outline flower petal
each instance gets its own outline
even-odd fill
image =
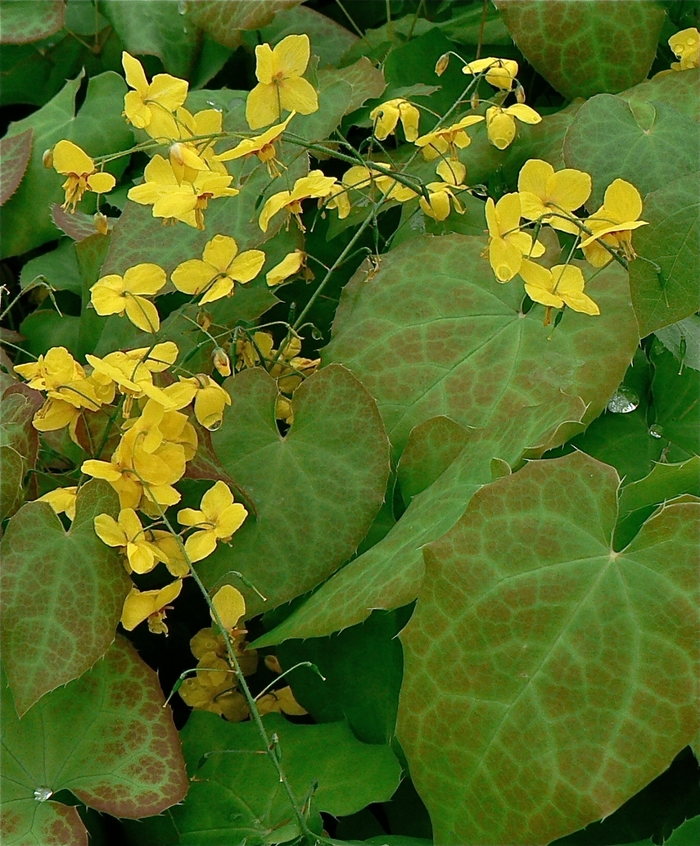
[[[279,97],[282,108],[290,111],[295,110],[301,114],[305,115],[313,113],[317,111],[319,107],[318,96],[316,91],[309,81],[300,77],[282,79],[279,85]]]
[[[238,245],[233,237],[218,234],[214,236],[205,246],[203,252],[203,260],[215,267],[218,271],[223,272],[227,271],[238,252]]]
[[[282,74],[284,78],[293,77],[299,77],[306,71],[310,56],[310,41],[306,34],[290,35],[286,37],[276,45],[273,51],[278,69]]]
[[[93,174],[88,177],[87,182],[89,190],[95,193],[107,193],[111,191],[116,184],[116,179],[112,174],[105,172],[99,172]]]
[[[246,608],[244,597],[234,586],[226,584],[221,587],[212,598],[214,608],[218,614],[224,627],[228,630],[235,628],[240,619],[244,616]],[[211,618],[215,620],[213,613],[210,608]]]
[[[275,69],[275,61],[272,48],[269,44],[265,43],[257,45],[255,49],[256,63],[256,77],[259,83],[266,85],[271,85]]]
[[[184,262],[177,266],[171,275],[171,280],[178,291],[188,294],[197,294],[204,290],[212,282],[216,275],[216,270],[207,262],[197,259],[192,259]]]
[[[213,530],[197,531],[189,537],[184,545],[188,556],[191,562],[196,562],[202,560],[210,555],[216,548],[217,541],[216,536]]]
[[[114,518],[107,514],[99,514],[94,519],[94,528],[97,535],[105,544],[111,547],[116,547],[127,546],[128,538],[123,528]]]
[[[127,84],[137,92],[141,98],[145,97],[148,90],[148,82],[143,67],[139,61],[124,50],[122,53],[122,64],[125,74]]]
[[[128,317],[132,323],[144,332],[154,333],[160,330],[160,321],[157,309],[153,303],[143,297],[133,295],[128,297],[125,302],[125,310]]]
[[[245,116],[248,124],[253,131],[273,123],[281,118],[281,114],[277,86],[273,84],[265,84],[261,82],[252,89],[247,98]]]
[[[55,170],[59,173],[66,175],[73,173],[79,175],[87,175],[92,173],[95,169],[94,161],[79,147],[72,142],[67,140],[61,140],[53,147],[53,165]]]
[[[159,265],[151,263],[143,263],[128,268],[124,275],[124,289],[134,294],[141,295],[154,295],[160,291],[166,283],[167,279],[165,271]]]
[[[249,250],[242,253],[234,259],[229,268],[228,275],[237,282],[246,283],[252,280],[258,275],[264,264],[266,257],[264,252],[260,250]]]

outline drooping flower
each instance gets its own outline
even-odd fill
[[[117,314],[121,315],[125,313],[131,322],[143,331],[152,333],[160,330],[160,319],[155,305],[145,297],[155,295],[163,288],[167,280],[165,272],[160,266],[150,263],[142,263],[127,269],[123,276],[116,274],[110,274],[101,278],[90,288],[92,304],[99,315]]]
[[[579,170],[568,168],[556,172],[550,163],[538,159],[531,159],[524,164],[518,177],[518,189],[521,205],[521,214],[525,219],[546,223],[556,229],[578,235],[581,230],[570,218],[574,216],[573,212],[584,204],[590,196],[592,184],[590,175]]]
[[[698,67],[700,64],[700,33],[696,27],[691,27],[675,33],[668,41],[669,46],[673,52],[680,61],[670,64],[673,70],[680,71]]]
[[[316,90],[303,76],[306,70],[310,56],[310,43],[307,35],[288,35],[272,49],[268,43],[256,46],[256,75],[258,83],[249,94],[246,103],[246,119],[251,129],[259,129],[281,119],[283,110],[295,111],[305,115],[318,111],[318,98]]]
[[[385,140],[389,135],[394,133],[400,119],[403,127],[406,140],[413,143],[418,137],[420,114],[419,110],[405,98],[396,98],[387,101],[374,108],[370,113],[369,117],[374,123],[374,133],[377,139],[381,141]]]
[[[292,112],[283,122],[272,127],[260,135],[243,140],[235,147],[216,156],[217,161],[224,162],[254,155],[267,166],[268,173],[272,179],[281,174],[276,147],[289,123],[297,112]]]
[[[182,588],[182,579],[178,579],[159,590],[140,591],[135,588],[131,589],[124,602],[121,619],[122,626],[129,632],[147,619],[149,630],[155,634],[168,634],[168,628],[165,622],[166,612],[172,608],[171,604],[179,595]]]
[[[468,127],[484,121],[484,117],[479,115],[467,115],[458,122],[447,127],[439,128],[416,139],[415,144],[420,147],[424,158],[429,161],[448,154],[453,158],[458,158],[458,150],[466,148],[472,141],[466,131]]]
[[[257,701],[258,710],[261,716],[270,713],[282,713],[297,716],[301,716],[309,713],[296,700],[290,685],[263,695]]]
[[[97,515],[94,519],[95,533],[107,546],[120,548],[126,554],[131,571],[141,574],[150,572],[161,561],[166,562],[167,558],[162,550],[149,541],[138,516],[133,509],[127,508],[120,511],[117,520],[105,513]]]
[[[301,219],[302,207],[302,201],[306,199],[329,197],[337,183],[334,177],[326,177],[321,170],[313,170],[307,176],[297,179],[291,191],[286,190],[272,195],[264,205],[259,220],[260,227],[263,232],[267,232],[270,220],[278,213],[283,210],[294,216],[301,230],[306,231]]]
[[[268,286],[273,287],[282,283],[292,276],[296,275],[305,264],[307,256],[304,251],[296,249],[285,256],[283,260],[273,267],[266,275],[266,281]]]
[[[233,494],[224,482],[218,481],[203,496],[200,510],[188,508],[178,512],[177,519],[180,524],[199,529],[187,538],[185,547],[190,560],[194,562],[204,559],[213,552],[219,540],[227,542],[243,523],[249,513],[242,504],[234,502]]]
[[[528,260],[523,260],[519,272],[525,283],[525,290],[532,300],[549,307],[560,308],[567,306],[575,311],[593,315],[601,314],[597,304],[584,293],[585,281],[581,268],[571,265],[558,265],[548,269]]]
[[[519,271],[524,257],[528,256],[539,257],[545,252],[544,246],[537,241],[533,242],[532,236],[528,233],[520,230],[521,207],[519,195],[515,193],[505,194],[496,205],[491,198],[487,198],[485,212],[490,238],[488,250],[489,261],[498,281],[503,283],[512,279]]]
[[[248,283],[258,275],[265,261],[265,253],[259,250],[249,250],[238,254],[238,247],[234,238],[222,235],[215,235],[204,247],[202,259],[187,260],[176,267],[171,276],[172,282],[179,291],[194,295],[205,292],[198,304],[202,305],[234,294],[234,283]]]
[[[122,54],[122,63],[127,83],[131,89],[124,97],[124,115],[131,124],[140,129],[145,129],[151,137],[158,138],[164,136],[168,138],[172,137],[174,122],[173,113],[185,103],[188,91],[188,81],[165,74],[157,74],[149,85],[142,64],[125,50]]]
[[[225,629],[229,632],[237,627],[238,622],[244,617],[246,608],[244,597],[234,586],[227,584],[221,587],[212,598],[212,602],[215,610],[219,617]],[[211,619],[215,621],[214,612],[210,609]]]
[[[631,241],[632,231],[648,223],[638,219],[642,212],[642,199],[640,193],[632,184],[621,179],[616,179],[606,188],[603,205],[583,222],[592,234],[583,240],[581,246],[585,256],[591,265],[598,267],[606,266],[613,257],[599,242],[607,243],[610,247],[622,249],[626,257],[632,260],[636,255]]]
[[[171,575],[177,578],[186,576],[191,571],[185,555],[178,538],[169,531],[154,529],[148,531],[148,539],[158,548],[165,559],[166,566]]]
[[[420,198],[419,204],[424,213],[436,221],[443,221],[449,216],[452,206],[458,214],[463,214],[464,210],[453,190],[456,186],[450,182],[431,182],[426,185],[429,195],[429,200],[422,196]]]
[[[516,119],[526,124],[537,124],[543,119],[533,108],[521,103],[517,103],[507,107],[493,106],[487,109],[486,116],[487,134],[490,142],[500,150],[506,149],[514,140],[516,133]]]
[[[204,374],[198,374],[193,377],[180,377],[179,382],[172,384],[164,389],[166,395],[174,404],[176,408],[182,408],[194,400],[194,410],[196,419],[201,425],[210,430],[218,429],[222,422],[224,410],[227,405],[231,405],[231,397],[222,387],[209,376]]]
[[[36,502],[45,502],[49,504],[57,514],[65,513],[69,520],[73,521],[75,517],[78,487],[76,486],[70,486],[68,487],[59,487],[37,498]]]
[[[518,72],[518,63],[514,60],[490,57],[475,60],[464,65],[461,71],[465,74],[479,74],[485,72],[485,80],[495,87],[506,91],[510,91]]]
[[[239,190],[229,187],[233,177],[227,174],[216,173],[209,170],[198,172],[193,182],[179,181],[169,161],[157,154],[153,157],[144,170],[145,182],[132,188],[128,193],[128,198],[137,203],[144,205],[153,205],[153,216],[179,220],[194,228],[204,229],[204,213],[210,200],[215,198],[237,196]]]
[[[376,162],[377,165],[382,165],[382,171],[373,166],[357,165],[351,167],[343,174],[342,183],[346,190],[353,189],[348,194],[353,193],[353,199],[355,193],[361,191],[373,201],[380,199],[395,200],[399,202],[404,202],[417,196],[417,192],[385,172],[385,170],[391,170],[391,165],[383,162]]]
[[[24,364],[15,365],[13,369],[27,381],[29,387],[40,391],[55,390],[64,384],[85,377],[85,370],[75,360],[65,347],[60,346],[50,348],[45,355],[40,355],[36,361]]]
[[[67,209],[70,205],[70,211],[73,212],[85,193],[89,191],[99,194],[109,192],[114,188],[116,181],[113,175],[103,171],[98,171],[92,158],[79,147],[69,140],[61,140],[55,146],[52,153],[54,169],[59,173],[68,177],[62,186],[65,192],[65,200],[61,208]]]

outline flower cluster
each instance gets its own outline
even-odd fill
[[[489,236],[488,257],[497,280],[505,284],[519,274],[531,299],[547,307],[547,323],[552,308],[569,307],[573,310],[593,315],[600,314],[597,304],[584,293],[585,281],[581,269],[569,263],[546,268],[531,260],[543,256],[546,248],[524,228],[533,225],[537,234],[544,225],[575,236],[573,248],[580,247],[586,260],[594,267],[602,267],[609,263],[617,251],[628,259],[635,257],[631,242],[631,232],[646,222],[638,219],[642,212],[642,201],[638,190],[629,183],[617,178],[606,190],[603,205],[587,218],[579,218],[575,213],[589,198],[592,186],[590,174],[569,167],[557,172],[548,162],[534,159],[525,163],[520,172],[517,192],[506,194],[496,204],[490,197],[486,203],[486,218]]]

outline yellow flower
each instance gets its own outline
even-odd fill
[[[504,195],[496,205],[491,198],[487,198],[485,211],[490,238],[488,251],[490,263],[499,282],[508,282],[519,272],[524,257],[531,255],[535,257],[541,256],[546,248],[537,241],[533,242],[531,234],[519,230],[521,214],[520,198],[516,192]]]
[[[262,231],[267,232],[270,220],[279,212],[283,210],[295,217],[301,230],[306,231],[301,218],[303,200],[311,198],[321,198],[329,196],[338,182],[332,177],[326,177],[321,170],[313,170],[307,176],[296,180],[292,191],[287,190],[274,194],[266,202],[259,217],[259,224]]]
[[[223,624],[224,628],[228,631],[235,629],[240,619],[244,617],[246,608],[244,597],[234,586],[228,584],[221,587],[213,597],[212,602],[217,613]],[[215,621],[214,612],[210,609],[211,619]]]
[[[110,274],[101,278],[90,288],[92,304],[99,315],[117,314],[121,315],[125,313],[132,323],[144,332],[157,332],[160,328],[160,319],[155,305],[144,297],[156,295],[166,284],[167,278],[164,270],[156,264],[142,263],[127,269],[124,275]]]
[[[131,571],[141,574],[151,572],[159,561],[166,562],[167,558],[160,549],[148,540],[137,514],[133,509],[121,509],[117,520],[105,513],[97,515],[94,519],[94,526],[97,536],[107,545],[111,547],[119,547],[126,554]]]
[[[603,267],[612,260],[612,256],[598,241],[604,242],[613,248],[621,248],[628,259],[636,257],[631,241],[633,230],[648,223],[638,219],[642,212],[642,199],[638,190],[631,184],[621,179],[616,179],[606,189],[603,205],[584,222],[592,234],[581,243],[585,257],[595,267]]]
[[[168,570],[173,577],[183,577],[189,574],[190,568],[184,553],[177,538],[169,531],[152,529],[147,532],[148,538],[151,542],[160,552]]]
[[[187,539],[185,547],[190,560],[194,562],[204,559],[214,551],[218,540],[227,542],[243,523],[248,513],[242,504],[234,502],[233,494],[224,482],[218,481],[204,495],[201,502],[201,510],[187,508],[178,512],[177,519],[180,524],[199,529]]]
[[[420,112],[416,107],[404,98],[395,98],[382,103],[371,111],[369,117],[374,123],[374,133],[377,139],[381,141],[385,140],[389,135],[394,133],[399,120],[401,120],[407,142],[414,142],[418,137],[418,130],[420,118]]]
[[[149,85],[142,64],[127,52],[122,52],[122,60],[126,81],[130,88],[134,89],[126,94],[124,100],[124,113],[127,120],[137,128],[144,129],[153,137],[171,137],[173,123],[173,113],[185,102],[188,91],[188,82],[167,74],[157,74]]]
[[[108,354],[102,359],[86,353],[86,360],[93,368],[92,379],[106,386],[117,385],[121,393],[136,399],[146,396],[156,400],[167,409],[173,405],[164,390],[153,384],[153,372],[159,372],[169,366],[158,361],[160,353],[156,353],[162,348],[174,348],[177,357],[177,346],[170,341],[154,346],[152,352],[155,359],[151,359],[146,348],[133,350],[127,352],[117,351]]]
[[[261,696],[257,701],[258,710],[261,716],[270,713],[284,713],[290,715],[301,716],[309,713],[295,700],[291,687],[288,686]]]
[[[467,63],[462,69],[463,74],[479,74],[486,71],[485,78],[491,85],[505,91],[510,91],[518,72],[518,63],[514,60],[489,57]]]
[[[150,590],[141,592],[134,588],[131,589],[124,602],[121,619],[121,623],[126,630],[130,631],[147,619],[150,632],[168,635],[168,630],[165,620],[166,612],[172,608],[170,604],[180,594],[182,587],[182,580],[178,579],[159,590]]]
[[[281,175],[275,144],[280,140],[286,127],[297,112],[293,111],[284,122],[275,125],[260,135],[243,140],[235,147],[216,156],[217,161],[224,162],[254,155],[262,162],[266,164],[268,172],[271,178]]]
[[[70,211],[74,212],[77,205],[86,191],[91,191],[95,193],[106,193],[112,190],[116,183],[115,177],[107,172],[97,171],[94,160],[79,147],[70,141],[60,140],[53,149],[53,167],[59,173],[68,177],[62,186],[65,192],[65,201],[61,207],[65,209],[71,207]]]
[[[575,223],[564,216],[573,217],[573,211],[583,205],[591,194],[591,178],[587,173],[574,169],[566,168],[555,173],[554,168],[549,163],[542,160],[533,159],[526,162],[519,173],[518,188],[521,204],[522,216],[529,220],[538,220],[556,229],[578,235],[582,231]]]
[[[153,216],[179,220],[195,228],[204,229],[204,212],[210,199],[226,196],[236,196],[240,191],[229,186],[234,177],[210,171],[198,171],[193,182],[179,182],[170,162],[159,155],[155,155],[146,167],[144,172],[145,182],[130,189],[127,197],[135,202],[145,205],[153,205]]]
[[[310,43],[307,35],[288,35],[272,49],[268,43],[256,46],[256,75],[258,83],[249,94],[246,103],[246,119],[251,129],[261,128],[281,119],[283,110],[296,111],[305,115],[317,111],[319,106],[317,94],[311,83],[302,78],[310,59]]]
[[[548,269],[528,260],[523,260],[519,273],[525,283],[525,290],[532,300],[548,307],[561,308],[566,305],[578,312],[582,312],[591,315],[599,315],[600,311],[596,303],[584,293],[585,282],[582,271],[577,267],[570,265],[558,265]]]
[[[696,68],[700,65],[700,33],[697,28],[691,27],[675,33],[668,41],[669,46],[673,52],[680,61],[671,64],[671,68],[678,71]]]
[[[180,381],[169,386],[165,390],[166,395],[179,409],[189,404],[194,398],[194,410],[196,419],[201,425],[210,430],[215,430],[221,425],[225,406],[231,405],[231,397],[224,389],[209,376],[204,374],[199,374],[191,378],[180,377]]]
[[[486,116],[487,134],[490,142],[500,150],[506,149],[514,140],[516,133],[516,119],[526,124],[538,124],[542,118],[535,110],[525,104],[517,103],[508,107],[493,106],[487,109]]]
[[[304,251],[296,249],[292,252],[287,254],[283,260],[272,268],[266,275],[267,286],[273,287],[282,283],[292,276],[297,274],[305,264],[307,256]]]
[[[233,294],[235,282],[248,283],[258,275],[265,261],[265,253],[259,250],[249,250],[238,255],[238,247],[234,238],[217,234],[204,247],[202,260],[194,259],[183,262],[173,271],[171,278],[174,285],[181,292],[194,295],[205,292],[198,304],[202,305]]]
[[[43,495],[36,500],[38,502],[45,502],[49,504],[57,514],[65,513],[69,520],[73,521],[75,517],[78,486],[75,486],[57,488]]]
[[[274,340],[270,334],[266,332],[255,332],[251,338],[239,338],[236,342],[236,346],[235,350],[237,359],[236,370],[255,367],[264,361],[270,360],[273,352]]]
[[[445,182],[431,182],[426,185],[429,195],[429,201],[421,196],[419,204],[425,214],[437,221],[445,220],[450,214],[452,203],[456,212],[460,214],[464,214],[464,210],[452,190],[455,185]]]
[[[467,115],[458,122],[447,127],[439,128],[416,139],[415,144],[420,147],[424,158],[428,161],[449,153],[452,158],[458,158],[458,149],[464,149],[471,143],[471,139],[465,130],[469,127],[483,121],[483,117],[479,115]]]
[[[74,359],[65,347],[51,347],[45,355],[40,355],[36,362],[18,365],[13,368],[19,375],[28,380],[28,387],[41,391],[56,390],[62,385],[85,377],[85,371]]]
[[[221,376],[226,377],[231,376],[231,366],[229,357],[223,348],[217,346],[212,353],[212,362],[216,370]]]

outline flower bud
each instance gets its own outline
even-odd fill
[[[518,82],[515,89],[515,95],[517,103],[523,104],[526,102],[526,98],[525,91],[522,85]]]
[[[282,674],[282,668],[280,664],[279,660],[276,655],[270,654],[265,657],[264,662],[267,669],[278,674]]]
[[[212,318],[208,311],[200,311],[197,316],[197,323],[204,331],[208,331],[212,323]]]
[[[104,214],[100,212],[96,212],[93,217],[95,229],[99,234],[105,235],[109,234],[109,220]]]
[[[450,53],[448,52],[440,56],[435,66],[435,74],[440,76],[444,73],[448,66],[450,61]]]
[[[480,100],[477,91],[472,93],[470,100],[470,105],[473,110],[476,110],[480,104]]]
[[[45,150],[42,157],[42,162],[44,167],[48,169],[53,168],[53,148],[48,148],[50,149]]]
[[[217,346],[212,353],[212,359],[214,367],[221,376],[226,377],[231,375],[231,366],[229,357],[223,349]]]

